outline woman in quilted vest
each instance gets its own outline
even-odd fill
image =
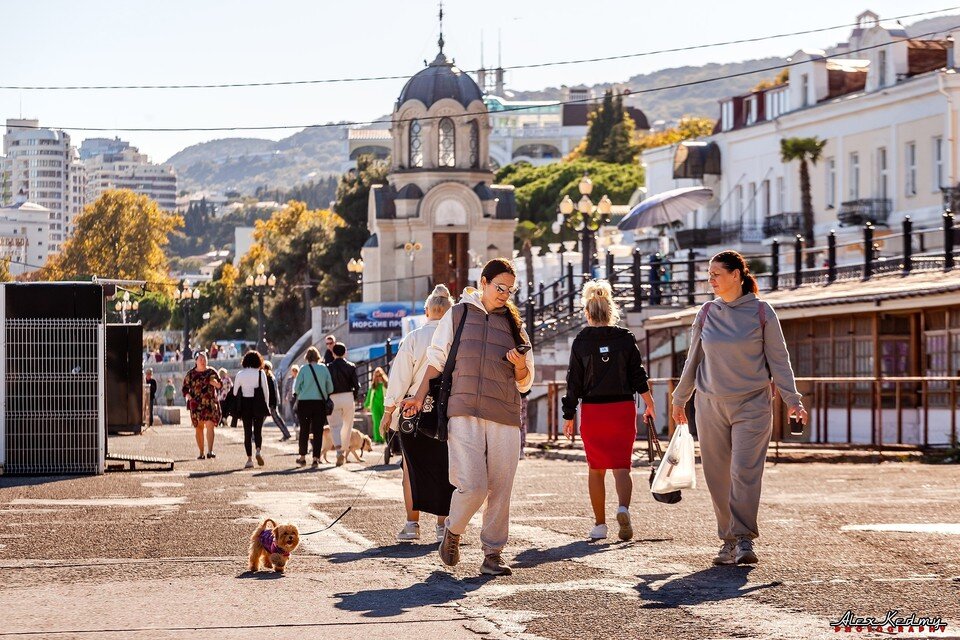
[[[432,379],[441,375],[454,342],[458,327],[462,325],[453,372],[453,383],[447,410],[450,483],[455,486],[439,552],[443,564],[453,566],[458,563],[460,538],[472,517],[486,501],[480,538],[484,557],[480,572],[490,575],[506,575],[512,572],[501,556],[508,538],[510,499],[520,453],[521,393],[531,389],[534,373],[533,357],[517,308],[509,299],[516,291],[516,273],[511,263],[504,259],[493,259],[484,266],[477,288],[467,287],[456,305],[440,320],[427,353],[428,370],[416,394],[402,403],[404,415],[411,416],[421,409]]]
[[[735,251],[723,251],[714,256],[709,264],[709,282],[717,297],[702,306],[692,324],[688,354],[679,382],[673,393],[673,418],[678,423],[687,423],[685,407],[695,389],[696,424],[704,475],[712,500],[722,546],[713,562],[718,565],[751,564],[758,562],[753,543],[758,534],[757,518],[765,458],[772,430],[771,377],[792,417],[806,424],[807,415],[798,392],[779,320],[769,304],[757,298],[757,284],[742,255]]]
[[[607,538],[608,532],[605,516],[605,473],[610,468],[614,477],[619,506],[616,516],[619,528],[618,537],[625,541],[634,537],[629,511],[633,487],[630,474],[634,444],[637,432],[637,412],[634,394],[641,394],[645,403],[644,417],[655,418],[654,401],[647,382],[648,378],[634,334],[627,329],[616,326],[621,316],[610,285],[605,281],[590,281],[585,284],[582,295],[582,302],[588,325],[577,336],[572,345],[567,377],[567,392],[562,401],[565,435],[572,439],[577,406],[580,402],[580,429],[589,467],[588,490],[595,517],[595,525],[589,534],[589,539],[598,540]]]

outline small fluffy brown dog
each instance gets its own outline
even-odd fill
[[[261,565],[267,569],[273,568],[277,573],[283,573],[291,553],[299,545],[299,532],[296,526],[291,524],[277,525],[274,520],[267,518],[260,524],[251,537],[249,557],[249,571],[258,571]]]
[[[362,456],[363,452],[372,452],[372,443],[371,438],[354,428],[351,432],[348,454],[352,452],[358,463],[363,461]],[[335,448],[333,442],[329,426],[325,426],[323,430],[323,435],[321,451],[321,457],[323,462],[328,463],[327,453]]]

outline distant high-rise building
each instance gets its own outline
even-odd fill
[[[130,143],[119,138],[90,138],[83,140],[79,148],[80,161],[84,161],[100,155],[109,154],[118,154],[131,147]]]
[[[137,148],[129,146],[116,153],[105,153],[84,160],[86,183],[85,201],[89,204],[97,199],[104,191],[114,189],[128,189],[148,197],[156,201],[161,209],[172,212],[176,209],[177,187],[177,178],[173,167],[150,163],[147,156],[139,152]]]
[[[47,248],[48,255],[59,252],[75,217],[82,208],[83,168],[79,162],[77,152],[70,144],[70,136],[63,131],[40,127],[38,119],[6,119],[7,128],[3,140],[3,156],[0,160],[0,205],[12,205],[29,201],[49,210],[49,240]]]

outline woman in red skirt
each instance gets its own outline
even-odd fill
[[[629,330],[616,326],[620,319],[620,312],[613,298],[610,284],[605,281],[590,281],[583,287],[582,302],[588,324],[577,336],[572,346],[567,379],[567,394],[562,400],[565,436],[572,439],[577,405],[581,403],[580,429],[589,467],[588,487],[596,523],[589,536],[593,540],[605,539],[608,533],[605,515],[605,473],[610,468],[614,477],[619,503],[617,518],[620,540],[630,540],[633,535],[629,512],[632,490],[632,481],[630,475],[633,447],[637,431],[637,412],[634,393],[641,394],[646,406],[644,416],[655,417],[654,402],[635,336]]]

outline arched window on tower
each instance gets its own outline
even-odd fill
[[[479,168],[480,164],[479,143],[479,125],[475,119],[471,124],[470,129],[469,152],[469,160],[471,168]]]
[[[424,163],[421,133],[422,127],[419,121],[415,119],[411,121],[409,128],[409,165],[411,168],[422,167]]]
[[[438,165],[441,167],[454,167],[456,163],[455,152],[455,133],[453,121],[449,118],[444,118],[439,121],[438,156],[439,160]]]

